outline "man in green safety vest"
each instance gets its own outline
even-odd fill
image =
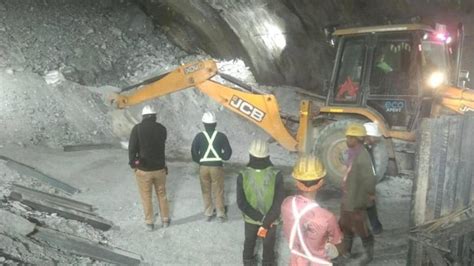
[[[204,214],[207,221],[211,221],[214,216],[214,207],[212,203],[212,194],[214,194],[214,199],[215,209],[217,216],[221,222],[225,222],[227,218],[225,211],[224,200],[224,180],[223,161],[230,159],[232,151],[226,135],[216,130],[216,115],[212,112],[205,112],[202,118],[205,130],[197,134],[192,143],[191,153],[193,161],[199,164],[200,181],[204,204]]]
[[[263,238],[263,252],[262,265],[274,265],[275,255],[274,248],[276,237],[276,229],[280,214],[280,207],[284,197],[284,190],[282,174],[275,168],[270,160],[268,142],[261,140],[253,140],[250,146],[249,153],[250,158],[246,168],[239,173],[237,180],[237,203],[239,208],[243,213],[245,224],[245,237],[243,253],[243,261],[244,265],[256,265],[255,245],[258,237]]]

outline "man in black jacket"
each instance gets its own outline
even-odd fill
[[[382,135],[377,124],[373,122],[369,122],[364,124],[365,130],[366,128],[367,135],[365,139],[365,146],[371,156],[374,167],[375,165],[375,160],[378,158],[375,158],[373,150],[376,145],[380,143]],[[383,227],[378,217],[378,213],[376,207],[375,194],[371,199],[369,206],[367,209],[367,213],[372,229],[373,234],[377,235],[382,233]]]
[[[148,105],[142,109],[142,122],[134,126],[131,133],[129,141],[129,163],[131,168],[134,169],[139,190],[144,210],[146,226],[150,231],[154,229],[153,217],[152,192],[154,186],[159,203],[162,223],[163,228],[169,226],[170,221],[169,216],[169,209],[165,186],[166,182],[167,168],[165,162],[165,143],[167,136],[166,128],[161,124],[156,121],[156,113],[152,106]]]
[[[254,250],[255,248],[257,237],[263,238],[263,252],[262,265],[274,265],[275,255],[274,248],[276,237],[276,229],[280,212],[280,207],[284,198],[284,191],[283,178],[281,172],[274,168],[270,160],[268,143],[261,140],[254,140],[251,144],[249,151],[250,158],[246,168],[239,173],[237,180],[237,204],[244,217],[245,225],[245,237],[243,253],[243,261],[244,265],[256,265]]]
[[[222,133],[215,130],[216,126],[216,118],[214,113],[210,112],[206,112],[201,119],[204,124],[205,130],[197,134],[193,141],[191,151],[193,161],[200,165],[200,181],[204,204],[204,211],[207,221],[212,221],[214,209],[210,195],[214,194],[214,202],[217,215],[221,222],[227,221],[224,204],[224,181],[223,160],[229,160],[232,154],[232,150],[226,136]]]

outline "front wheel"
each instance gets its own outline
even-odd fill
[[[316,139],[314,152],[319,157],[326,168],[327,172],[327,179],[329,183],[335,186],[340,186],[343,177],[346,170],[346,167],[344,163],[347,149],[345,133],[347,126],[352,123],[364,123],[364,121],[353,119],[347,119],[334,122],[324,127],[320,132],[320,134]],[[388,164],[388,155],[385,143],[385,139],[383,139],[373,148],[372,153],[375,164],[375,169],[378,181],[379,181],[384,177]]]

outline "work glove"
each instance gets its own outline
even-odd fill
[[[336,246],[330,243],[326,243],[325,246],[325,250],[327,257],[333,259],[339,256],[339,254],[338,250]]]
[[[262,226],[260,226],[258,230],[257,235],[258,237],[265,238],[267,234],[268,230],[269,229],[267,229]]]
[[[135,160],[129,162],[130,167],[133,169],[137,168],[140,163],[139,159],[135,159]]]

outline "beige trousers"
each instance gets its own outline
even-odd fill
[[[169,222],[169,210],[167,197],[166,192],[166,173],[165,169],[154,171],[142,171],[137,169],[135,173],[141,199],[144,211],[146,224],[153,224],[153,218],[154,214],[153,212],[152,195],[153,187],[154,187],[158,199],[160,211],[162,222]]]
[[[200,165],[200,181],[204,204],[204,216],[212,216],[214,208],[211,197],[213,198],[217,215],[217,217],[225,217],[224,200],[224,174],[223,167],[215,166],[204,166]]]

